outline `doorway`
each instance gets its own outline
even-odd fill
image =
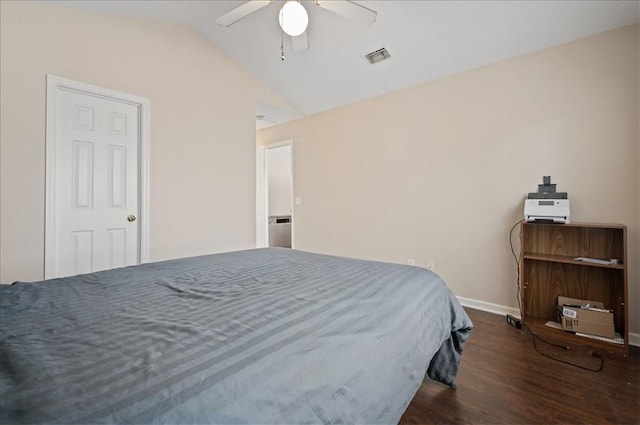
[[[292,248],[294,244],[293,217],[293,141],[284,142],[258,147],[257,154],[257,173],[258,179],[257,202],[257,236],[256,241],[258,247],[281,247]]]
[[[61,277],[138,264],[148,260],[148,99],[47,75],[47,90],[45,244],[45,279]]]

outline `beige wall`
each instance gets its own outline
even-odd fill
[[[0,281],[5,284],[15,280],[37,280],[43,277],[44,239],[45,83],[46,73],[150,98],[151,205],[150,254],[152,260],[255,247],[255,109],[257,99],[286,106],[238,65],[199,35],[186,27],[51,6],[2,1],[0,33],[1,112],[0,119]]]
[[[295,209],[295,244],[298,249],[403,263],[410,257],[424,267],[429,259],[458,296],[516,308],[516,267],[508,243],[509,228],[522,218],[525,195],[536,190],[544,175],[550,175],[560,191],[568,191],[573,221],[625,223],[628,227],[629,284],[631,332],[639,333],[639,131],[639,33],[635,25],[456,75],[259,131],[259,143],[271,143],[290,138],[294,140],[294,191],[304,202]]]

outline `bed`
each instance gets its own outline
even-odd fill
[[[323,255],[282,248],[265,248],[166,261],[38,282],[0,286],[0,423],[54,423],[217,424],[397,423],[426,375],[453,388],[464,344],[472,328],[471,320],[439,276],[423,268]]]

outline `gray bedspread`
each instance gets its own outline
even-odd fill
[[[0,286],[0,423],[56,423],[215,424],[397,423],[428,371],[433,378],[453,387],[464,343],[473,325],[456,299],[438,276],[422,268],[328,256],[286,249],[268,248],[167,261],[39,282]]]

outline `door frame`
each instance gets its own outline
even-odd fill
[[[294,171],[294,144],[292,139],[291,139],[264,145],[258,145],[256,152],[256,248],[268,247],[269,236],[268,225],[269,218],[268,213],[269,209],[268,200],[268,168],[266,162],[266,150],[285,146],[290,146],[291,160],[291,170],[292,196],[291,203],[292,207],[291,216],[291,249],[295,248],[295,222],[294,218],[295,210],[294,198],[295,200]]]
[[[130,94],[116,91],[47,74],[46,83],[46,120],[45,143],[45,236],[44,279],[55,277],[55,260],[57,253],[55,226],[55,207],[56,203],[55,178],[55,155],[58,135],[59,99],[59,93],[63,90],[131,104],[138,107],[139,121],[138,148],[138,216],[140,220],[138,230],[138,264],[149,261],[149,240],[150,232],[149,219],[150,213],[149,209],[150,201],[149,139],[150,99]]]

